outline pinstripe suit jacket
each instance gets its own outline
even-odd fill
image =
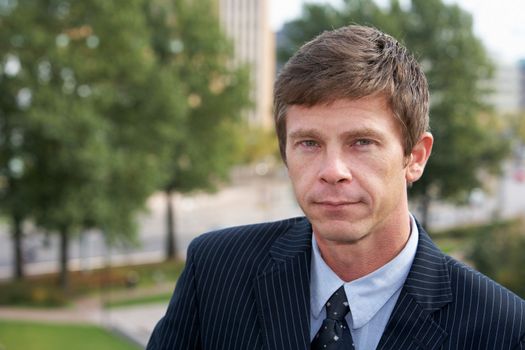
[[[168,349],[251,350],[255,349],[278,350],[309,349],[309,284],[311,245],[311,226],[304,217],[282,221],[227,229],[203,235],[193,241],[188,250],[186,267],[177,284],[166,314],[158,323],[150,339],[147,350]],[[479,273],[441,253],[420,226],[420,238],[415,260],[377,349],[525,349],[525,302],[507,290]]]

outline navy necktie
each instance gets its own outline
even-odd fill
[[[344,285],[330,297],[326,304],[326,312],[327,316],[317,334],[314,338],[311,344],[311,350],[350,350],[355,349],[350,331],[345,319],[346,314],[349,312],[349,306],[344,289]]]

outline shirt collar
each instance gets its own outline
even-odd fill
[[[369,274],[351,282],[346,283],[337,276],[325,262],[321,256],[316,240],[312,234],[312,251],[310,288],[311,294],[311,309],[313,317],[319,318],[326,302],[335,291],[343,284],[350,305],[353,329],[358,329],[368,323],[385,304],[403,285],[410,270],[417,248],[419,233],[414,218],[410,214],[411,226],[411,231],[408,242],[400,253],[393,259],[385,265]]]

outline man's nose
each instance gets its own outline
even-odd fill
[[[350,169],[344,160],[339,152],[333,152],[326,155],[321,166],[319,176],[321,181],[331,184],[335,184],[338,183],[352,180],[352,175]]]

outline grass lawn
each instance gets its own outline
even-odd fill
[[[0,320],[0,350],[68,350],[72,349],[79,350],[136,350],[140,349],[124,339],[114,335],[106,330],[95,326],[85,325],[65,325],[49,324],[19,321],[10,321]]]
[[[0,281],[0,305],[9,305],[49,307],[63,306],[80,297],[99,294],[103,291],[118,294],[125,294],[131,290],[144,288],[149,289],[162,285],[169,284],[171,294],[173,286],[184,266],[184,261],[173,261],[151,264],[115,267],[86,271],[78,271],[70,272],[70,287],[66,290],[59,288],[57,283],[58,275],[52,274],[37,276],[29,276],[21,281]]]
[[[111,308],[118,307],[126,307],[138,305],[152,304],[161,303],[168,304],[172,295],[171,291],[170,293],[157,294],[153,295],[149,295],[141,297],[126,299],[117,300],[105,303],[105,307]]]

